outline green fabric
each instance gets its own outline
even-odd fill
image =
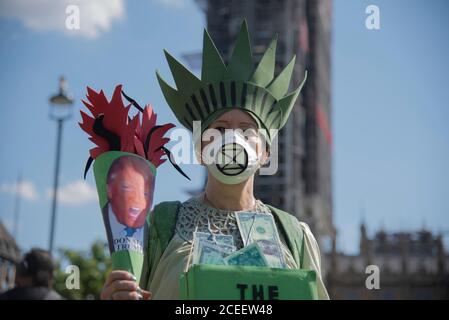
[[[154,210],[155,214],[155,218],[154,223],[160,242],[161,248],[165,249],[161,251],[164,251],[174,234],[178,209],[181,204],[181,201],[172,201],[170,202],[163,202],[157,205]]]
[[[144,251],[147,255],[144,260],[143,264],[141,277],[139,282],[143,288],[147,287],[148,282],[151,274],[155,269],[164,251],[174,234],[178,210],[181,203],[180,201],[170,201],[168,202],[162,202],[154,207],[152,213],[147,216],[148,233],[146,233],[144,242],[145,246]]]
[[[149,231],[146,236],[145,243],[146,247],[144,249],[148,255],[144,261],[142,275],[140,283],[143,287],[147,287],[150,276],[156,267],[169,242],[174,235],[177,215],[181,202],[176,201],[170,202],[162,202],[155,206],[152,213],[147,218],[149,227]],[[303,264],[303,254],[304,248],[303,233],[301,229],[294,228],[293,217],[289,213],[268,205],[279,226],[281,231],[284,235],[288,246],[299,269]]]
[[[268,144],[275,138],[270,129],[281,129],[285,124],[303,85],[306,79],[307,72],[303,81],[298,88],[287,94],[295,62],[295,56],[280,74],[275,78],[274,73],[276,61],[276,54],[277,36],[272,40],[258,65],[254,67],[248,30],[246,20],[243,21],[234,49],[227,65],[226,65],[207,31],[204,31],[202,67],[201,79],[199,79],[176,59],[165,50],[165,55],[176,85],[176,89],[172,87],[156,72],[157,78],[165,99],[177,118],[186,128],[193,130],[193,121],[199,121],[210,124],[222,114],[216,111],[224,109],[229,110],[236,108],[249,112],[257,121],[261,129],[267,130]],[[202,126],[204,130],[208,126]]]
[[[273,215],[278,222],[277,225],[280,226],[282,232],[285,236],[286,241],[289,248],[299,269],[303,266],[304,248],[303,234],[302,229],[295,228],[293,219],[297,219],[295,217],[288,213],[280,209],[274,207],[268,204],[267,206],[273,214]]]
[[[183,273],[180,278],[180,298],[191,300],[301,300],[305,299],[310,300],[314,300],[318,299],[316,278],[317,276],[315,270],[280,269],[260,267],[236,266],[198,265],[193,265],[187,273]]]

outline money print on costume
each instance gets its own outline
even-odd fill
[[[272,215],[252,212],[241,212],[237,214],[237,221],[242,238],[245,246],[257,242],[261,249],[268,263],[268,266],[274,268],[285,268],[286,266],[285,260],[282,252],[280,238]]]
[[[260,247],[256,241],[248,246],[227,256],[224,260],[227,265],[251,266],[267,267],[268,263]]]
[[[232,235],[215,235],[210,233],[202,232],[194,232],[193,239],[193,255],[192,264],[199,264],[202,257],[208,261],[215,261],[214,259],[210,259],[202,253],[202,248],[208,248],[204,250],[206,250],[208,255],[212,255],[217,258],[223,251],[227,254],[236,250],[234,244],[234,240]],[[217,249],[221,253],[214,252],[213,249]],[[205,247],[203,246],[204,242],[205,243],[209,244]],[[218,258],[219,264],[223,264]]]
[[[201,246],[199,250],[198,264],[221,265],[226,265],[224,258],[230,254],[235,247],[226,246],[222,246],[216,245],[208,241],[201,241]]]

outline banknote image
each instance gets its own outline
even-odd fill
[[[231,254],[224,258],[224,262],[228,265],[251,266],[267,267],[268,263],[260,247],[257,242],[255,242]]]
[[[232,235],[225,235],[219,234],[217,235],[205,232],[194,232],[193,236],[194,238],[194,244],[196,241],[205,240],[210,241],[220,245],[223,245],[234,246],[234,240]]]
[[[236,248],[229,246],[220,246],[206,240],[200,242],[198,260],[198,264],[221,265],[226,265],[224,258],[230,254]]]
[[[249,212],[243,212],[236,217],[244,244],[243,248],[237,251],[234,245],[234,238],[230,235],[216,235],[205,232],[194,232],[193,239],[193,251],[192,264],[236,265],[283,268],[285,264],[280,244],[279,236],[272,215]]]
[[[232,235],[215,235],[210,233],[200,232],[194,232],[193,239],[193,244],[194,246],[193,251],[192,264],[207,263],[204,261],[213,262],[211,264],[223,264],[219,257],[223,253],[226,255],[236,250],[234,246],[234,240]],[[204,253],[203,248],[206,248]],[[206,243],[206,246],[203,245]]]
[[[237,222],[245,247],[255,242],[259,245],[268,263],[268,266],[274,268],[286,268],[285,260],[283,255],[279,236],[273,216],[268,214],[252,212],[241,212],[237,214]]]

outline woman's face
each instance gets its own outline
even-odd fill
[[[258,126],[254,119],[246,112],[238,109],[234,109],[223,114],[213,122],[209,125],[208,129],[213,129],[217,130],[222,134],[224,134],[226,129],[231,129],[235,130],[240,129],[243,133],[247,140],[251,145],[255,146],[255,149],[261,160],[261,164],[264,164],[268,157],[268,152],[263,146],[262,138],[258,131]],[[204,139],[208,141],[202,141],[201,146],[201,150],[204,150],[205,147],[213,141],[213,134],[210,140]]]

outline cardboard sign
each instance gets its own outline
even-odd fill
[[[193,265],[188,272],[182,274],[180,278],[180,298],[188,300],[302,300],[307,299],[311,300],[318,299],[316,280],[316,273],[314,270],[298,269],[283,269],[245,266]]]
[[[155,166],[147,160],[135,154],[117,151],[110,151],[100,155],[94,162],[94,174],[101,208],[114,270],[125,270],[140,278],[144,254],[144,235],[147,231],[147,216],[152,208],[156,170]]]

